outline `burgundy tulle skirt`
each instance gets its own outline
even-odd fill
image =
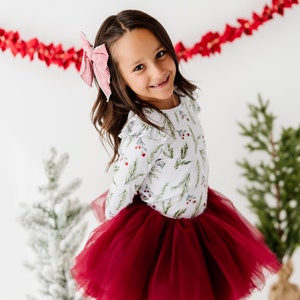
[[[264,243],[262,235],[238,213],[230,201],[215,191],[209,189],[208,196],[208,206],[204,213],[193,219],[174,219],[165,217],[142,202],[136,199],[134,203],[124,209],[114,218],[95,229],[81,253],[77,256],[72,272],[74,277],[78,284],[78,288],[83,290],[85,296],[90,296],[99,300],[227,300],[240,299],[249,295],[254,289],[263,287],[267,274],[275,273],[279,270],[280,266],[275,256]]]

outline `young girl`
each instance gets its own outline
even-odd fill
[[[249,295],[254,289],[263,287],[266,273],[276,273],[281,266],[264,243],[262,235],[238,213],[231,202],[222,195],[208,187],[208,166],[203,133],[198,117],[199,108],[195,99],[196,86],[182,76],[171,40],[162,25],[152,17],[140,11],[126,10],[106,19],[100,28],[93,48],[83,35],[84,54],[81,72],[82,77],[90,86],[94,78],[99,89],[98,96],[92,110],[92,120],[102,138],[106,138],[114,149],[110,164],[114,163],[114,177],[105,202],[105,222],[94,230],[83,250],[77,257],[72,271],[79,287],[84,289],[84,295],[103,300],[225,300],[240,299]]]

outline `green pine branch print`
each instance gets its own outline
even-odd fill
[[[167,157],[172,159],[174,156],[174,148],[170,146],[172,145],[168,144],[166,149],[164,152],[163,150],[163,154]]]
[[[166,204],[166,202],[162,202],[162,203],[164,214],[167,214],[169,209],[172,207],[171,200],[168,200]]]
[[[158,146],[157,147],[154,151],[151,152],[147,160],[147,163],[150,164],[153,160],[156,154],[160,151],[164,144],[162,144]]]
[[[128,175],[125,180],[125,184],[127,184],[133,181],[134,180],[135,180],[139,177],[144,175],[143,173],[139,174],[135,174],[137,173],[137,159],[136,159],[133,164],[130,168],[128,172]]]
[[[152,126],[146,123],[141,123],[142,129],[142,131],[145,131],[152,128]]]
[[[191,161],[185,160],[186,156],[187,156],[188,150],[189,148],[187,143],[185,143],[185,144],[181,149],[180,153],[180,157],[177,160],[174,167],[176,168],[174,169],[178,169],[178,167],[182,165],[186,165],[190,163],[191,163]]]
[[[181,200],[183,198],[184,194],[186,194],[189,190],[190,174],[187,174],[187,175],[182,182],[182,192],[180,196],[181,196]]]
[[[190,174],[187,174],[184,179],[180,182],[179,181],[178,185],[172,187],[172,189],[179,189],[177,188],[182,187],[182,191],[180,195],[180,199],[182,200],[184,195],[188,193],[189,189],[190,178]]]
[[[114,168],[114,173],[116,173],[120,170],[120,166],[119,165],[115,165]]]
[[[201,156],[203,161],[207,160],[206,159],[206,152],[205,147],[204,149],[200,149],[199,152]]]
[[[175,137],[175,129],[173,124],[170,120],[167,115],[163,113],[164,116],[163,125],[164,130],[165,128],[164,132],[166,132],[165,130],[169,131],[171,136],[174,137]]]
[[[199,112],[198,108],[197,103],[196,101],[191,101],[191,106],[194,108],[191,110]],[[196,124],[196,119],[194,118],[194,114],[190,112],[192,111],[189,109],[188,108],[188,112],[191,119],[194,124]]]
[[[159,166],[155,165],[151,168],[151,169],[147,176],[150,181],[150,183],[152,183],[152,179],[154,178],[158,178],[157,173],[159,173]]]
[[[177,112],[174,113],[177,123],[179,123],[180,122],[179,117]]]
[[[199,201],[197,203],[193,214],[192,217],[196,217],[200,209],[201,203],[203,202]],[[200,200],[202,198],[202,194],[201,193],[201,197]]]
[[[157,201],[160,201],[165,194],[166,189],[169,184],[170,183],[167,183],[162,187],[161,191],[157,197]]]
[[[196,167],[196,171],[197,177],[195,187],[196,189],[198,185],[199,185],[200,181],[200,165],[199,160],[197,160]]]
[[[194,132],[189,125],[189,131],[191,134],[192,140],[193,138],[194,146],[195,154],[197,153],[198,145],[198,141],[200,138],[200,136],[196,136]]]
[[[195,118],[194,117],[190,110],[191,109],[187,109],[188,114],[190,119],[191,119],[194,124],[196,124]],[[192,110],[193,112],[196,111],[196,102],[192,101],[191,102]]]
[[[126,200],[128,193],[126,189],[120,194],[120,199],[119,203],[117,207],[117,210],[120,210],[123,206],[123,204]]]
[[[174,218],[177,218],[182,217],[180,216],[186,212],[186,208],[182,209],[181,209],[175,212],[177,213],[174,214]]]

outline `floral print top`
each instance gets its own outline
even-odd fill
[[[129,113],[128,120],[120,134],[121,142],[119,149],[120,156],[114,167],[113,181],[107,196],[105,214],[107,219],[112,218],[123,208],[131,203],[135,194],[139,193],[142,201],[165,216],[173,218],[192,218],[202,213],[206,207],[208,184],[208,168],[203,131],[198,117],[199,107],[195,100],[186,97],[181,99],[180,105],[171,109],[161,110],[167,117],[152,109],[146,109],[145,113],[149,120],[165,129],[160,130],[144,122],[135,114]]]

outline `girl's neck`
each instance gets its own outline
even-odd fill
[[[178,95],[175,93],[173,93],[173,94],[169,101],[165,101],[157,103],[156,107],[159,109],[164,109],[162,110],[171,109],[177,107],[180,103],[180,99]]]

